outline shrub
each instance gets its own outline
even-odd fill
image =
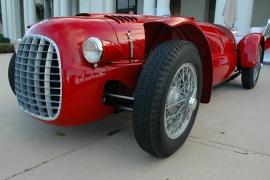
[[[0,43],[10,43],[9,39],[8,39],[2,36],[4,35],[0,34]]]
[[[5,43],[0,43],[0,54],[3,53],[14,53],[15,52],[14,48],[14,45],[13,44]]]

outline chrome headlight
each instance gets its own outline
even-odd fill
[[[93,63],[94,64],[98,62],[101,58],[103,51],[103,47],[102,43],[100,39],[95,37],[91,37],[86,40],[85,41],[83,44],[83,54],[85,58],[89,63]]]
[[[19,46],[22,41],[22,39],[17,39],[14,43],[14,49],[16,53],[17,53],[17,52],[19,48]]]

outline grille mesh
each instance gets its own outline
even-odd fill
[[[33,116],[43,120],[53,120],[58,117],[61,106],[62,91],[61,64],[60,57],[58,49],[56,45],[53,41],[46,37],[38,35],[26,35],[23,39],[19,46],[16,56],[15,71],[15,89],[18,103],[21,108],[27,113]]]

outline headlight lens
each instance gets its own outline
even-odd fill
[[[93,37],[86,39],[83,45],[83,52],[85,59],[90,63],[94,63],[92,64],[99,62],[99,61],[101,58],[103,52],[103,48],[102,43],[99,38]]]
[[[16,54],[19,48],[19,46],[22,41],[22,39],[17,39],[14,43],[14,47]]]

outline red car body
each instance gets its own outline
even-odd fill
[[[58,47],[61,61],[62,75],[62,100],[60,112],[57,118],[45,122],[56,125],[65,126],[77,125],[96,121],[104,118],[112,114],[115,110],[112,106],[104,104],[103,100],[105,87],[110,82],[118,82],[126,87],[129,91],[134,91],[136,87],[138,77],[146,59],[150,52],[162,42],[174,39],[181,39],[190,41],[196,46],[199,51],[202,63],[203,71],[203,89],[201,103],[208,103],[210,100],[212,87],[221,83],[228,79],[241,67],[253,67],[257,64],[258,49],[260,45],[264,46],[264,40],[263,35],[258,33],[250,34],[243,38],[237,46],[234,36],[228,29],[222,26],[198,22],[192,18],[172,17],[141,16],[137,15],[97,14],[81,14],[75,17],[70,17],[56,18],[39,23],[30,28],[26,35],[35,34],[45,36],[53,40]],[[83,55],[82,46],[83,42],[90,37],[96,37],[102,40],[104,51],[102,59],[96,67],[86,61]],[[130,40],[126,34],[131,32],[134,49],[134,54],[131,60],[130,49]]]

